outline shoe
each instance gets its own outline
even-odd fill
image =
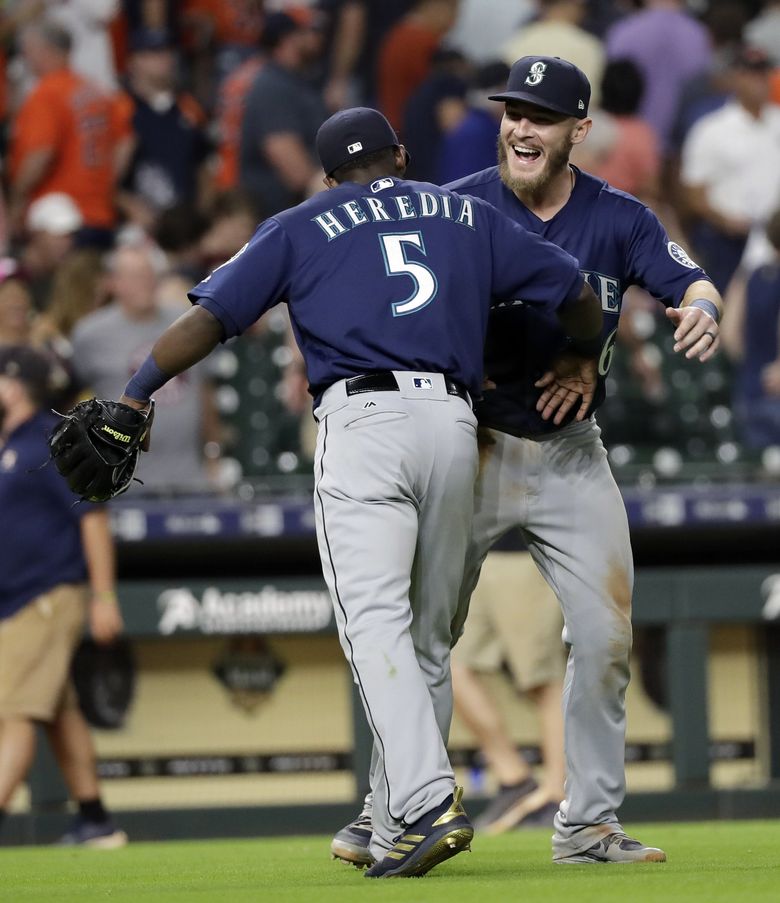
[[[666,862],[666,853],[658,848],[649,847],[621,832],[615,832],[602,838],[587,850],[571,855],[553,856],[553,861],[557,863],[622,863],[645,862]]]
[[[559,803],[549,802],[543,805],[539,808],[532,811],[521,819],[516,826],[517,829],[523,829],[554,828],[554,819],[559,809]]]
[[[486,808],[473,822],[475,831],[489,835],[501,834],[518,826],[525,817],[537,807],[547,801],[544,797],[540,800],[533,798],[539,789],[536,780],[529,778],[519,784],[513,785],[502,785],[494,798]]]
[[[94,822],[85,820],[77,816],[74,820],[70,828],[58,841],[58,845],[69,846],[82,846],[99,849],[115,849],[126,846],[129,840],[125,832],[117,829],[111,821],[101,822]]]
[[[353,865],[359,869],[373,865],[375,861],[368,848],[372,832],[371,815],[363,813],[357,819],[340,830],[332,839],[330,849],[332,857]]]
[[[367,870],[364,877],[377,878],[404,877],[420,877],[442,862],[465,850],[470,850],[470,842],[475,831],[461,804],[463,789],[456,786],[452,795],[447,797],[444,802],[411,824],[407,825],[405,831],[395,839],[395,845],[382,859]]]

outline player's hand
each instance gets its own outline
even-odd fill
[[[148,421],[147,429],[143,439],[140,444],[140,449],[145,452],[148,452],[150,448],[150,438],[151,430],[154,418],[154,406],[153,402],[143,402],[129,397],[123,394],[119,400],[122,403],[127,405],[133,409],[147,413]]]
[[[583,421],[592,403],[597,385],[598,368],[596,360],[569,353],[563,353],[554,360],[551,367],[534,385],[544,390],[536,403],[536,410],[540,412],[544,421],[553,418],[554,424],[559,425],[576,404],[580,403],[574,420]]]
[[[676,327],[674,334],[675,344],[673,350],[677,352],[685,352],[685,357],[689,359],[698,358],[700,362],[705,362],[714,356],[720,345],[720,332],[718,323],[702,309],[690,306],[682,308],[666,308],[666,315]]]
[[[106,645],[114,641],[124,631],[124,624],[119,606],[115,598],[107,598],[101,595],[93,597],[89,607],[89,621],[90,633],[97,644]]]

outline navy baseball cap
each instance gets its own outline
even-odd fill
[[[51,380],[52,374],[50,362],[43,354],[26,345],[6,346],[0,350],[0,376],[14,379],[24,383],[37,398],[43,398],[51,387]]]
[[[174,41],[172,36],[167,30],[160,28],[154,28],[142,27],[132,32],[129,39],[129,49],[131,53],[142,52],[150,52],[168,50],[174,48]]]
[[[376,108],[356,107],[337,112],[322,124],[316,136],[316,148],[322,167],[327,175],[351,160],[384,148],[400,146],[399,138],[389,122]],[[407,152],[407,164],[411,158]]]
[[[488,99],[496,101],[522,101],[569,116],[581,119],[587,116],[591,90],[590,84],[584,73],[575,65],[558,57],[540,56],[526,56],[515,62],[510,71],[506,90],[500,94],[490,95]]]

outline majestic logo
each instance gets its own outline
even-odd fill
[[[670,256],[678,263],[685,267],[693,269],[698,267],[698,264],[692,260],[685,250],[678,244],[670,240],[667,244],[667,249]]]
[[[354,155],[363,149],[362,143],[358,141],[347,146],[347,151],[350,155]]]
[[[547,64],[541,61],[537,61],[531,65],[528,75],[525,80],[525,84],[531,86],[535,86],[541,83],[546,73]]]
[[[414,388],[429,390],[433,388],[433,384],[431,378],[413,378]]]
[[[125,443],[129,443],[131,439],[131,436],[127,434],[124,434],[112,428],[107,425],[103,425],[101,429],[105,432],[112,436],[118,441]]]

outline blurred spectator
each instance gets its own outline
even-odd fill
[[[709,36],[705,27],[686,11],[683,0],[646,0],[644,8],[617,22],[607,33],[606,46],[609,59],[629,58],[636,63],[644,79],[645,89],[639,113],[655,130],[661,145],[662,154],[667,152],[671,132],[683,85],[694,75],[707,71],[712,63]]]
[[[146,29],[131,35],[127,90],[124,96],[126,115],[130,118],[136,138],[135,149],[120,193],[120,205],[129,219],[150,231],[159,213],[183,201],[197,204],[207,189],[205,163],[210,148],[205,132],[206,116],[194,98],[176,88],[176,55],[171,36],[166,32]]]
[[[217,130],[217,168],[215,176],[215,186],[217,190],[223,192],[235,189],[239,182],[239,163],[242,122],[247,95],[264,61],[263,56],[257,51],[225,78],[219,88],[215,115]]]
[[[183,0],[181,5],[190,27],[196,30],[196,47],[199,51],[208,50],[214,57],[213,77],[217,85],[231,72],[256,53],[257,43],[263,28],[261,5],[254,0]]]
[[[69,676],[71,661],[87,619],[94,639],[108,644],[124,629],[115,593],[114,549],[106,509],[86,504],[74,506],[72,493],[53,467],[41,467],[49,458],[47,436],[56,421],[42,409],[48,382],[48,363],[38,354],[25,346],[0,349],[0,508],[4,537],[0,557],[0,819],[32,764],[36,740],[36,723],[43,723],[72,798],[79,804],[79,814],[62,842],[115,848],[128,842],[125,834],[115,828],[101,801],[94,747]]]
[[[596,106],[599,101],[599,90],[604,64],[604,49],[601,41],[581,27],[587,8],[586,0],[539,0],[539,18],[530,24],[522,26],[517,33],[504,43],[501,55],[510,67],[516,60],[529,55],[541,55],[558,56],[575,64],[585,73],[592,87],[591,103]]]
[[[200,243],[201,258],[205,273],[225,262],[242,248],[250,239],[257,225],[257,218],[253,207],[247,198],[237,191],[219,197],[211,211],[209,228],[203,236]]]
[[[690,211],[698,218],[692,229],[692,241],[701,262],[720,291],[724,291],[742,257],[751,228],[763,225],[780,203],[780,110],[769,102],[769,82],[770,64],[764,52],[755,48],[743,47],[735,58],[731,72],[733,99],[721,108],[699,120],[689,133],[682,150],[681,181]]]
[[[764,7],[760,14],[750,21],[746,27],[744,34],[746,43],[761,49],[765,52],[775,66],[780,66],[780,0],[766,0]]]
[[[418,0],[408,14],[385,35],[378,50],[377,73],[377,95],[379,107],[389,120],[395,129],[401,130],[406,103],[416,88],[420,86],[430,71],[433,57],[443,38],[455,22],[459,0]]]
[[[49,298],[44,311],[36,317],[33,329],[33,341],[51,344],[66,359],[73,357],[69,339],[75,326],[82,318],[96,310],[102,301],[103,277],[102,256],[94,249],[85,248],[72,251],[61,262],[52,275]]]
[[[314,157],[315,135],[327,115],[322,98],[305,80],[304,73],[320,52],[319,37],[308,27],[284,12],[268,15],[260,43],[267,56],[267,61],[256,76],[247,96],[241,131],[240,166],[240,187],[247,192],[257,209],[267,215],[272,215],[302,200],[308,192],[321,189],[321,171]]]
[[[437,182],[438,163],[442,139],[461,122],[466,113],[466,95],[468,84],[468,66],[463,56],[457,51],[441,49],[434,54],[432,71],[410,97],[406,105],[401,135],[405,145],[411,156],[406,177],[420,181]]]
[[[346,100],[354,85],[357,101],[376,106],[376,72],[379,47],[388,31],[415,6],[418,0],[322,0],[320,6],[331,15],[333,23],[330,41],[329,77],[325,87],[325,99],[331,110],[350,105]]]
[[[157,299],[158,278],[149,249],[125,246],[115,251],[109,263],[109,283],[113,302],[88,315],[76,325],[72,337],[75,370],[82,384],[98,397],[109,398],[119,395],[129,378],[146,357],[159,334],[179,316],[181,308],[160,305]],[[142,456],[138,471],[145,492],[202,491],[209,489],[206,466],[213,470],[220,445],[219,425],[212,390],[208,381],[208,364],[202,364],[173,379],[155,397],[164,415],[155,426],[154,455]]]
[[[109,27],[122,8],[119,0],[48,0],[47,19],[59,25],[68,31],[72,39],[71,66],[75,71],[107,92],[116,91],[117,83],[115,62]]]
[[[766,233],[773,250],[773,259],[768,263],[755,269],[741,286],[741,290],[730,292],[725,310],[723,329],[724,347],[737,366],[734,388],[734,397],[736,420],[743,442],[750,448],[761,449],[771,445],[780,445],[780,209],[770,219],[766,228]]]
[[[205,277],[201,251],[201,241],[208,228],[208,220],[193,205],[184,203],[176,206],[162,213],[158,221],[154,235],[157,245],[165,256],[165,271],[158,280],[157,295],[161,304],[178,305],[183,309],[188,309],[190,305],[186,292]]]
[[[489,95],[502,91],[506,84],[510,69],[504,62],[498,61],[485,64],[476,71],[468,97],[468,110],[458,125],[443,136],[438,161],[438,184],[444,184],[495,165],[499,125],[504,111],[501,105],[487,99]]]
[[[20,251],[20,260],[31,290],[37,310],[43,310],[48,300],[52,274],[56,268],[76,246],[77,237],[83,225],[82,215],[73,198],[62,192],[53,192],[41,196],[32,202],[28,208],[25,223],[26,240]]]
[[[0,258],[0,347],[23,345],[29,342],[34,311],[31,297],[16,261],[12,258]]]
[[[486,64],[495,61],[498,48],[505,42],[508,34],[513,34],[534,16],[537,8],[535,0],[460,0],[456,22],[445,38],[446,46],[456,48],[474,63]]]
[[[583,154],[578,146],[572,154],[573,162],[608,182],[614,187],[638,197],[649,204],[658,197],[661,158],[658,139],[652,127],[637,115],[644,88],[643,78],[638,68],[631,60],[611,60],[605,68],[601,88],[601,109],[594,112],[594,146],[599,148],[598,153],[589,159],[586,155],[589,142],[583,145]],[[598,141],[599,133],[607,129],[610,135],[608,142]]]
[[[80,238],[82,242],[105,246],[110,243],[115,219],[114,192],[117,173],[127,155],[131,141],[129,123],[123,119],[116,103],[93,84],[71,70],[68,64],[71,42],[70,35],[59,26],[46,23],[26,26],[20,37],[22,51],[31,70],[39,80],[21,107],[13,124],[10,159],[10,216],[12,228],[19,231],[29,201],[48,193],[62,192],[71,196],[79,207],[84,223]]]
[[[712,51],[711,62],[708,68],[686,80],[682,87],[670,137],[669,149],[672,155],[678,155],[689,129],[703,116],[721,107],[729,97],[731,89],[730,78],[730,67],[736,51],[742,44],[742,35],[748,14],[742,0],[718,0],[710,5],[703,17],[703,21],[709,33]]]

